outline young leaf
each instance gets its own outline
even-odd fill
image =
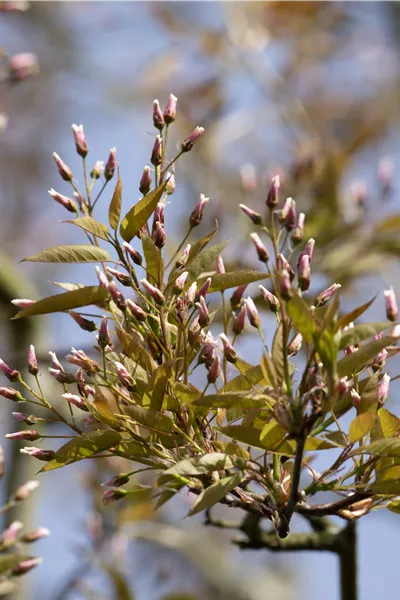
[[[129,242],[138,234],[141,228],[148,220],[154,211],[164,192],[167,182],[163,182],[162,184],[142,198],[138,203],[133,206],[123,219],[120,226],[120,234],[124,241]]]
[[[378,415],[383,435],[386,438],[392,438],[400,436],[400,419],[395,415],[386,409],[381,407],[378,411]]]
[[[340,343],[340,349],[342,349],[352,345],[356,345],[367,339],[388,328],[393,326],[393,323],[389,321],[372,323],[361,324],[356,326],[346,331],[342,332]]]
[[[312,340],[313,336],[316,332],[316,324],[312,314],[308,305],[303,298],[295,294],[287,303],[287,310],[298,332],[302,335],[304,342],[308,343]]]
[[[284,370],[284,358],[283,335],[283,327],[281,323],[277,329],[273,340],[272,349],[272,359],[276,376],[277,382],[279,385],[283,384],[285,371]]]
[[[209,293],[223,291],[230,288],[262,280],[268,278],[268,274],[255,270],[241,270],[227,273],[212,275],[211,285],[209,289]],[[200,285],[204,282],[200,279],[197,285]]]
[[[250,453],[241,446],[233,442],[213,441],[212,443],[215,448],[220,451],[232,457],[233,456],[246,460],[250,460]]]
[[[217,232],[219,227],[216,225],[215,229],[211,232],[199,240],[194,243],[191,247],[188,259],[187,265],[193,261],[197,256],[208,244]]]
[[[359,414],[350,424],[349,429],[349,439],[351,444],[352,444],[360,440],[370,432],[375,422],[376,418],[376,414],[370,413]]]
[[[264,376],[260,365],[252,366],[239,360],[236,362],[236,365],[239,371],[243,371],[243,374],[241,374],[227,382],[218,392],[218,394],[233,392],[246,391],[258,384],[267,385],[268,382],[264,380]],[[246,367],[243,368],[239,361]]]
[[[329,441],[314,437],[308,437],[306,441],[304,450],[307,451],[316,451],[335,448],[337,445],[329,442]],[[336,433],[338,432],[333,432]]]
[[[169,480],[170,476],[177,475],[186,477],[189,476],[195,476],[216,471],[220,471],[233,468],[233,463],[230,457],[223,453],[216,452],[182,460],[162,473],[157,480],[159,485]]]
[[[280,425],[279,425],[275,419],[271,419],[263,428],[260,435],[260,441],[262,442],[263,446],[271,450],[279,448],[283,440],[286,435],[286,430]]]
[[[264,353],[262,356],[260,365],[265,380],[275,388],[277,384],[277,377],[274,364],[271,358]]]
[[[243,476],[241,472],[237,472],[232,476],[221,479],[203,491],[202,491],[187,516],[191,516],[214,505],[220,501],[231,491],[241,483]]]
[[[160,412],[155,411],[151,409],[146,409],[136,405],[124,406],[124,412],[140,424],[152,430],[167,433],[171,432],[174,426],[173,419],[169,416]]]
[[[229,242],[227,241],[211,247],[207,249],[203,249],[191,263],[190,265],[186,265],[185,269],[189,272],[188,283],[190,283],[198,279],[199,276],[211,270],[215,270],[215,262],[218,257]]]
[[[67,282],[60,282],[50,281],[50,283],[52,283],[58,287],[65,290],[70,291],[72,291],[83,288],[86,286],[84,284],[80,284]]]
[[[151,408],[157,411],[162,408],[164,397],[166,393],[168,381],[172,378],[175,363],[172,361],[167,361],[158,367],[153,374],[148,386],[147,392],[150,397],[151,395]]]
[[[259,394],[260,395],[246,395],[242,392],[234,393],[236,392],[230,392],[232,393],[216,394],[203,396],[192,402],[192,405],[201,406],[206,406],[210,408],[239,408],[246,409],[255,407],[256,408],[262,408],[266,406],[266,404],[276,402],[267,396]]]
[[[104,302],[108,298],[108,293],[106,289],[99,286],[90,286],[66,292],[45,298],[38,301],[17,313],[12,319],[17,319],[30,316],[46,314],[64,311],[90,305]]]
[[[110,255],[107,250],[101,248],[96,246],[82,244],[80,245],[68,245],[56,246],[45,250],[39,253],[23,259],[19,262],[26,262],[65,263],[76,263],[99,262],[107,262],[112,260]]]
[[[371,489],[373,494],[386,495],[396,495],[396,496],[400,494],[400,481],[397,477],[396,479],[392,479],[380,481],[378,481],[372,484]]]
[[[375,415],[377,411],[378,400],[379,386],[379,373],[375,373],[366,381],[365,386],[362,390],[363,391],[359,390],[361,395],[361,400],[357,410],[358,414],[368,413],[372,413]]]
[[[120,178],[119,168],[118,171],[118,179],[109,208],[108,218],[110,226],[114,231],[117,229],[120,217],[121,212],[122,200],[122,182]]]
[[[146,273],[148,281],[153,284],[157,284],[159,275],[159,262],[161,259],[161,279],[164,275],[164,262],[161,256],[159,251],[150,237],[146,235],[142,235],[142,244],[144,256],[146,264]]]
[[[371,306],[377,296],[375,295],[370,301],[358,307],[340,318],[337,322],[336,326],[336,330],[342,329],[349,324],[354,321],[360,316]]]
[[[106,395],[102,392],[100,387],[96,385],[94,397],[94,401],[88,403],[88,407],[90,411],[97,420],[101,423],[105,424],[114,429],[120,429],[121,424],[115,416],[109,405]]]
[[[173,389],[175,394],[183,404],[187,404],[191,403],[195,400],[200,397],[202,392],[197,388],[191,384],[185,384],[182,382],[178,381],[174,383]]]
[[[45,465],[41,471],[47,471],[56,469],[84,459],[117,445],[121,440],[121,435],[114,431],[104,430],[87,433],[77,436],[68,442],[57,451],[55,457]]]
[[[33,557],[18,553],[8,553],[0,555],[0,576],[3,575],[15,567],[21,562],[29,559]]]
[[[389,457],[395,458],[400,457],[400,438],[392,438],[390,439],[379,440],[371,443],[370,445],[359,448],[352,451],[351,456],[363,453],[374,456]]]
[[[265,450],[269,450],[272,452],[278,452],[289,456],[293,455],[293,448],[290,442],[285,441],[275,448],[269,448],[261,439],[262,430],[251,426],[233,425],[228,425],[220,429],[223,434],[232,439],[244,443],[244,444]]]
[[[73,224],[94,235],[106,241],[108,240],[107,235],[105,234],[109,233],[107,227],[93,218],[89,216],[85,216],[74,219],[70,219],[63,222]]]
[[[347,355],[340,359],[337,364],[337,368],[339,377],[351,375],[352,373],[361,371],[374,357],[378,353],[384,348],[392,344],[396,344],[397,338],[387,336],[380,339],[372,341],[360,347],[358,351]]]

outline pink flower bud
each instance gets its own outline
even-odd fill
[[[184,289],[187,278],[189,273],[186,271],[179,275],[176,279],[174,285],[174,290],[176,293],[180,293]]]
[[[269,259],[269,255],[267,249],[261,240],[257,233],[251,233],[250,236],[252,240],[256,250],[258,257],[260,261],[266,263]]]
[[[164,305],[165,303],[165,297],[160,290],[151,284],[145,279],[142,279],[140,282],[147,291],[149,294],[155,301],[158,305]]]
[[[199,201],[196,207],[192,213],[189,220],[190,224],[191,227],[195,227],[199,225],[202,219],[205,205],[209,202],[209,198],[208,198],[203,194],[201,194],[200,197]]]
[[[312,263],[312,262],[314,246],[315,246],[315,240],[312,238],[310,238],[307,243],[302,253],[300,254],[297,265],[297,268],[299,268],[300,261],[303,255],[308,255],[310,259],[310,267]]]
[[[132,247],[128,242],[123,242],[123,246],[130,257],[134,263],[135,264],[139,266],[142,264],[142,258],[139,252]]]
[[[159,249],[163,248],[166,242],[167,236],[163,227],[159,221],[157,221],[155,227],[155,231],[153,237],[154,242],[155,246]]]
[[[71,126],[76,146],[76,150],[79,155],[83,158],[85,158],[88,152],[88,148],[86,138],[82,124],[78,125],[74,124]]]
[[[126,301],[122,293],[114,281],[113,281],[109,283],[108,289],[112,298],[112,299],[118,308],[123,312],[125,312],[126,308]]]
[[[230,302],[232,309],[239,307],[241,300],[246,289],[248,284],[245,284],[238,286],[234,291],[231,297]]]
[[[216,343],[213,338],[211,334],[207,334],[207,335],[203,337],[201,350],[199,356],[199,363],[201,364],[205,363],[206,367],[210,368],[215,358],[215,351]]]
[[[81,211],[86,213],[87,211],[87,205],[86,201],[80,192],[75,191],[74,190],[73,195],[76,199],[78,203],[79,207]]]
[[[165,190],[168,195],[172,195],[174,192],[176,188],[176,183],[175,174],[173,173],[167,172],[165,177],[166,183],[166,185]]]
[[[243,331],[245,324],[247,313],[246,305],[244,304],[243,304],[238,314],[234,319],[232,327],[232,330],[235,335],[240,335]]]
[[[80,350],[76,350],[73,346],[71,349],[71,354],[66,356],[69,363],[74,364],[81,368],[88,374],[97,373],[101,370],[100,366],[94,361],[87,356],[84,351]],[[70,376],[74,378],[74,382],[76,381],[76,377]]]
[[[279,197],[280,181],[279,175],[275,175],[272,179],[272,183],[270,187],[267,195],[266,204],[269,208],[273,209],[274,208],[278,205],[279,201]]]
[[[280,274],[280,293],[283,299],[285,300],[289,300],[293,295],[293,291],[291,285],[291,278],[289,273],[285,268]]]
[[[22,561],[12,569],[11,574],[14,576],[20,576],[25,574],[34,568],[42,563],[43,559],[41,558],[33,558]]]
[[[163,141],[161,136],[157,134],[154,144],[151,157],[151,162],[154,166],[158,166],[160,165],[162,161],[163,147]]]
[[[350,393],[353,405],[357,409],[361,401],[361,397],[355,389],[353,388]]]
[[[108,330],[108,320],[106,317],[102,319],[99,329],[98,340],[99,345],[103,350],[108,347],[111,348],[112,346],[112,342],[109,331]]]
[[[90,173],[90,177],[93,179],[99,179],[101,176],[104,170],[104,161],[97,160],[93,168]]]
[[[70,310],[68,313],[74,320],[79,326],[82,330],[92,332],[96,330],[97,328],[96,324],[94,321],[87,319],[83,317],[78,313],[74,311]]]
[[[295,279],[295,274],[292,268],[287,260],[282,253],[278,255],[278,259],[279,265],[281,270],[286,270],[289,274],[291,283]]]
[[[129,482],[130,478],[129,474],[123,473],[121,473],[101,484],[103,488],[104,487],[119,487]]]
[[[49,536],[50,534],[50,530],[46,528],[42,527],[41,527],[31,532],[29,532],[23,535],[21,541],[24,543],[32,543],[39,540]]]
[[[300,213],[298,217],[297,223],[295,228],[293,232],[292,233],[291,237],[293,244],[297,245],[298,244],[303,240],[304,234],[304,227],[305,215],[304,213]]]
[[[130,287],[132,285],[132,281],[131,277],[127,274],[119,271],[115,269],[108,267],[107,268],[107,272],[109,273],[117,279],[117,281],[126,287]]]
[[[310,265],[310,257],[307,255],[303,255],[300,261],[298,269],[298,283],[300,288],[303,292],[308,290],[310,285],[311,274]]]
[[[33,425],[39,419],[31,415],[27,415],[23,413],[17,412],[13,412],[12,415],[20,422],[26,423],[28,425]]]
[[[119,488],[111,488],[107,490],[106,491],[103,496],[102,502],[106,505],[112,502],[120,499],[124,497],[127,493],[127,491],[123,489]]]
[[[196,306],[198,307],[199,313],[199,324],[202,328],[207,326],[208,325],[210,321],[208,308],[205,302],[204,296],[200,296],[199,301],[200,302],[196,302]]]
[[[11,368],[1,359],[0,360],[0,372],[2,372],[10,381],[14,382],[19,380],[21,376],[20,372],[16,370]]]
[[[394,165],[392,159],[388,157],[382,159],[379,163],[378,168],[378,180],[382,187],[383,194],[386,195],[391,191],[393,183],[393,177]]]
[[[222,256],[218,256],[216,260],[216,273],[219,274],[225,274],[226,271],[225,270],[224,262],[223,261]]]
[[[196,297],[197,287],[197,283],[195,282],[193,282],[188,289],[186,294],[186,298],[189,305],[193,305],[195,301]]]
[[[248,318],[250,323],[253,327],[258,328],[260,327],[261,323],[257,309],[252,298],[248,297],[244,300],[244,302],[246,309]]]
[[[144,196],[150,191],[151,187],[152,180],[151,175],[150,168],[147,164],[144,168],[142,176],[140,181],[139,190],[143,195]]]
[[[299,333],[297,333],[292,340],[288,346],[288,354],[289,356],[293,356],[297,355],[301,348],[303,339],[302,335]]]
[[[202,127],[197,126],[181,145],[181,152],[187,152],[191,150],[199,138],[204,132],[204,128]]]
[[[382,369],[385,365],[388,355],[388,351],[384,348],[376,355],[372,362],[371,366],[374,371],[375,372]]]
[[[188,335],[189,345],[194,346],[197,342],[199,338],[201,330],[200,326],[198,322],[200,317],[196,316],[193,320],[191,325],[188,331]]]
[[[211,384],[216,382],[220,373],[220,357],[216,356],[213,361],[208,372],[207,379],[209,384],[210,383]]]
[[[0,540],[0,544],[3,546],[9,546],[15,543],[23,529],[23,524],[19,521],[14,521],[5,529],[1,535]]]
[[[95,268],[96,272],[99,282],[100,286],[106,289],[108,289],[110,283],[108,279],[101,269],[99,268],[101,267],[96,266]]]
[[[378,394],[378,403],[381,407],[386,401],[388,396],[389,391],[390,377],[387,373],[385,373],[379,383]]]
[[[20,393],[20,392],[11,388],[4,387],[0,387],[0,396],[4,397],[13,401],[24,401],[24,399]]]
[[[37,375],[39,371],[38,366],[35,349],[36,348],[32,345],[31,344],[28,353],[28,371],[31,375],[35,376]]]
[[[66,393],[62,394],[62,396],[65,400],[71,404],[72,404],[81,410],[88,412],[89,410],[85,402],[79,395],[70,393]]]
[[[121,363],[116,361],[115,364],[114,362],[116,368],[118,377],[123,386],[129,391],[133,391],[136,387],[135,381],[134,380],[128,372],[125,366]]]
[[[209,290],[212,281],[211,277],[208,277],[202,285],[196,295],[195,300],[197,301],[202,297],[205,299]]]
[[[287,231],[290,231],[294,229],[296,225],[296,202],[291,198],[287,198],[283,209],[280,216],[280,222],[285,224]]]
[[[53,459],[56,453],[52,450],[45,450],[40,448],[32,447],[21,448],[20,452],[38,459],[39,460],[47,462]]]
[[[344,396],[349,390],[349,386],[350,386],[348,377],[344,377],[344,378],[339,379],[338,384],[338,392],[340,396]]]
[[[263,286],[261,285],[258,286],[263,296],[271,311],[271,312],[276,313],[275,314],[279,312],[279,302],[278,298]]]
[[[256,191],[257,187],[256,170],[253,164],[245,164],[240,169],[240,177],[241,187],[243,194],[247,195],[251,194]]]
[[[240,204],[239,206],[242,211],[248,216],[255,225],[262,225],[262,218],[260,214],[254,211],[245,205],[244,204]]]
[[[236,352],[233,346],[230,342],[227,336],[223,333],[219,336],[223,344],[224,354],[225,359],[229,362],[234,363],[236,362],[238,357]]]
[[[314,306],[318,308],[324,305],[330,300],[337,290],[341,288],[341,285],[335,283],[325,290],[319,294],[319,295],[315,301]]]
[[[39,65],[38,60],[36,54],[32,53],[21,53],[11,56],[8,60],[9,76],[11,80],[15,82],[19,82],[24,80],[39,73]]]
[[[75,202],[69,198],[63,195],[58,193],[52,188],[48,193],[53,199],[70,212],[75,213],[77,214],[78,212]]]
[[[49,354],[51,358],[52,368],[55,369],[62,371],[64,371],[64,369],[60,362],[59,361],[55,352],[49,351],[48,355]]]
[[[153,235],[155,234],[157,222],[159,222],[163,227],[165,220],[165,206],[163,202],[158,202],[158,203],[154,212],[152,230]]]
[[[184,249],[181,255],[175,263],[176,267],[181,267],[186,265],[188,261],[190,253],[191,247],[189,243]]]
[[[66,182],[71,182],[73,178],[73,174],[71,170],[62,160],[57,153],[53,152],[53,157],[55,161],[58,168],[59,173],[63,180],[68,181]]]
[[[161,110],[159,102],[156,98],[153,102],[153,121],[154,127],[160,131],[160,133],[163,129],[165,125],[164,117]]]
[[[132,314],[138,321],[142,322],[146,321],[147,316],[145,312],[144,312],[142,308],[129,299],[127,301],[127,306]]]
[[[104,176],[106,180],[107,181],[111,180],[114,175],[117,164],[116,159],[116,148],[114,147],[110,149],[109,156],[105,166],[104,172]]]
[[[398,309],[396,295],[392,287],[384,291],[387,318],[391,321],[396,321],[398,314]]]
[[[31,480],[17,488],[17,489],[13,496],[13,500],[16,502],[22,501],[26,499],[33,491],[39,487],[40,483],[39,481],[35,480]]]
[[[172,94],[170,94],[168,103],[164,111],[164,120],[167,125],[168,125],[174,122],[176,118],[177,106],[177,97]]]
[[[10,302],[19,308],[22,309],[27,308],[36,302],[34,300],[26,299],[14,299]]]
[[[390,336],[393,337],[400,337],[400,325],[395,325],[392,329],[390,333]]]
[[[34,430],[24,430],[26,431],[22,431],[6,434],[5,436],[7,439],[16,440],[35,441],[41,438],[43,436]]]

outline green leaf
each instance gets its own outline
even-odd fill
[[[378,234],[385,233],[398,233],[400,230],[400,216],[399,214],[393,215],[386,218],[376,224],[376,230]]]
[[[272,359],[277,380],[277,382],[280,386],[283,383],[285,374],[284,361],[284,355],[283,332],[283,326],[281,322],[277,329],[273,340],[272,349]]]
[[[339,377],[342,377],[350,375],[363,369],[383,348],[396,343],[397,339],[398,338],[387,336],[380,339],[372,341],[362,346],[355,352],[341,358],[337,364],[338,373]]]
[[[88,216],[84,216],[79,218],[66,220],[65,223],[69,223],[75,225],[92,234],[106,241],[108,241],[107,235],[105,234],[109,233],[107,227],[103,224],[99,222],[92,217]]]
[[[164,192],[167,182],[163,182],[162,184],[142,198],[138,203],[133,206],[123,219],[120,226],[120,234],[124,241],[129,242],[138,234],[143,224],[144,226],[154,211]]]
[[[189,272],[188,283],[190,283],[198,279],[200,275],[206,273],[211,270],[215,272],[215,261],[229,242],[226,241],[206,249],[203,249],[191,263],[186,265],[185,269]]]
[[[231,491],[241,483],[243,476],[241,472],[238,472],[231,476],[221,479],[200,493],[200,494],[192,508],[187,516],[191,516],[214,505],[220,501]]]
[[[200,397],[202,392],[197,388],[191,384],[185,384],[179,381],[174,383],[173,389],[175,394],[183,404],[191,403],[195,400]]]
[[[221,274],[217,273],[211,276],[211,285],[208,293],[223,291],[230,288],[262,280],[268,278],[268,274],[255,270],[240,270],[227,273],[223,273]],[[197,285],[204,283],[200,280]]]
[[[104,430],[87,433],[77,436],[68,442],[57,451],[54,459],[46,463],[41,471],[50,471],[73,463],[84,459],[117,445],[121,440],[121,435],[114,431]]]
[[[112,582],[113,588],[113,600],[134,600],[134,596],[132,594],[130,589],[129,584],[125,576],[117,569],[110,564],[106,562],[101,566],[108,574]]]
[[[395,458],[400,457],[400,438],[392,438],[390,439],[378,440],[371,443],[370,445],[359,448],[352,451],[351,456],[363,453],[374,456],[389,457]]]
[[[372,494],[387,495],[396,495],[396,496],[400,494],[400,481],[397,477],[397,479],[392,479],[380,481],[373,483],[371,487]]]
[[[335,448],[337,447],[337,445],[329,442],[329,441],[314,437],[308,437],[306,441],[304,450],[307,451],[316,451]]]
[[[393,326],[393,323],[389,321],[382,322],[361,324],[342,332],[341,336],[340,345],[341,350],[351,345],[356,345],[388,328]]]
[[[75,290],[84,288],[86,286],[83,284],[74,283],[66,282],[60,282],[50,281],[50,283],[52,283],[58,287],[65,290],[69,291],[73,291]]]
[[[236,363],[237,368],[245,374],[241,374],[232,379],[219,390],[218,394],[221,394],[231,392],[247,391],[257,384],[263,384],[264,376],[260,365],[253,366],[249,365],[243,361],[241,361],[247,368],[240,368],[239,359]],[[264,381],[265,385],[269,382]]]
[[[120,217],[121,212],[122,200],[122,182],[120,177],[119,168],[118,171],[118,179],[109,208],[108,218],[110,226],[114,231],[117,229]]]
[[[3,575],[15,567],[21,562],[29,559],[33,557],[22,554],[16,553],[7,553],[0,555],[0,575]]]
[[[19,262],[27,262],[66,263],[108,262],[112,260],[110,255],[107,250],[92,245],[78,244],[76,245],[66,245],[56,246],[45,250],[39,253],[23,259]]]
[[[386,506],[390,511],[395,513],[400,514],[400,502],[399,500],[396,500],[389,502]]]
[[[187,263],[187,265],[191,263],[197,256],[208,244],[217,232],[218,231],[218,227],[217,223],[215,229],[205,236],[199,240],[194,243],[191,247]]]
[[[160,365],[153,374],[146,391],[151,397],[151,408],[157,411],[162,408],[164,397],[166,394],[168,383],[172,377],[175,363],[172,361],[168,361]]]
[[[400,435],[400,418],[395,415],[389,411],[385,408],[380,408],[378,411],[378,415],[380,422],[381,428],[384,438],[392,438],[396,437]]]
[[[132,328],[129,332],[118,326],[115,328],[118,339],[126,355],[141,366],[147,373],[152,373],[157,368],[157,364],[146,349],[139,334]]]
[[[167,433],[171,432],[174,427],[174,420],[169,416],[160,412],[155,411],[151,409],[146,409],[136,405],[124,406],[124,412],[140,424],[151,430],[154,430],[160,432]]]
[[[99,386],[95,387],[94,399],[92,402],[88,402],[88,407],[90,411],[93,415],[99,422],[109,426],[114,429],[119,429],[121,425],[120,421],[115,417],[109,405],[108,400],[105,394],[104,394]]]
[[[233,456],[240,458],[244,460],[250,460],[250,453],[241,446],[233,442],[213,441],[212,443],[215,448],[220,451],[232,457]]]
[[[262,442],[263,446],[271,450],[278,450],[280,447],[287,433],[285,429],[280,425],[279,425],[275,419],[271,419],[263,428],[260,435],[260,441]]]
[[[243,394],[243,392],[233,392],[229,393],[217,394],[203,396],[193,401],[191,405],[202,406],[206,406],[210,408],[239,408],[246,409],[255,407],[256,408],[262,408],[268,405],[269,402],[273,403],[276,401],[266,396],[261,394],[248,396]]]
[[[362,391],[358,390],[361,396],[361,400],[357,410],[358,414],[368,413],[372,413],[375,415],[377,411],[379,388],[379,373],[375,373],[374,375],[369,378],[366,382],[364,387]]]
[[[278,448],[269,448],[261,439],[262,430],[251,426],[233,425],[228,425],[219,429],[225,435],[246,445],[251,446],[265,450],[269,450],[272,452],[277,452]],[[283,453],[290,456],[293,455],[293,445],[289,442],[285,441],[279,445],[279,453]]]
[[[144,256],[146,264],[146,273],[148,281],[153,284],[158,284],[159,268],[159,262],[161,259],[161,279],[164,275],[164,262],[160,254],[160,252],[155,245],[152,239],[146,235],[142,235],[142,244]]]
[[[17,313],[12,319],[17,319],[30,316],[46,314],[64,311],[90,305],[104,302],[108,298],[108,293],[106,289],[99,286],[88,286],[72,291],[66,292],[45,298],[38,301]]]
[[[265,353],[262,356],[260,366],[265,380],[275,388],[277,384],[277,377],[274,364],[271,358]]]
[[[376,414],[370,413],[366,413],[360,414],[350,423],[349,430],[349,439],[351,444],[352,444],[360,440],[368,434],[371,430],[375,422],[376,418]]]
[[[308,343],[312,340],[313,336],[316,332],[316,324],[312,314],[310,308],[303,298],[295,294],[287,303],[287,310],[297,330],[302,336],[304,341]]]
[[[233,468],[233,463],[231,458],[227,454],[217,452],[199,456],[181,461],[165,471],[158,477],[158,484],[160,485],[166,481],[168,481],[171,476],[177,475],[185,477],[195,476],[204,474]]]
[[[340,318],[337,322],[336,326],[336,330],[342,329],[354,321],[360,316],[371,306],[377,296],[375,295],[371,300],[364,304],[351,311],[345,315]]]

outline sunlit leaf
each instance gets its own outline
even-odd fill
[[[202,392],[197,388],[191,384],[185,384],[179,381],[174,383],[173,389],[175,394],[183,404],[191,403],[195,400],[200,397]]]
[[[263,428],[260,435],[260,440],[263,446],[271,450],[278,450],[286,434],[286,430],[280,425],[279,425],[275,419],[271,419]]]
[[[160,412],[155,411],[151,409],[146,409],[136,405],[124,406],[124,412],[136,422],[152,430],[168,433],[172,431],[174,424],[173,419],[169,416]]]
[[[94,304],[100,303],[106,300],[108,296],[108,292],[105,288],[98,286],[89,286],[75,290],[66,292],[45,298],[38,301],[17,313],[12,319],[17,319],[30,316],[47,314],[64,311]]]
[[[55,457],[44,466],[42,471],[47,471],[56,469],[84,459],[99,453],[117,445],[121,440],[121,435],[114,431],[104,430],[87,433],[77,436],[68,442],[57,451]]]
[[[215,448],[220,451],[232,457],[233,456],[246,460],[250,460],[250,453],[241,446],[233,442],[213,441],[212,443]]]
[[[356,345],[373,336],[388,328],[394,325],[389,321],[383,321],[385,322],[369,323],[357,325],[355,327],[342,332],[340,344],[340,349],[342,349],[352,345]]]
[[[217,453],[206,454],[188,459],[185,459],[176,464],[162,473],[158,479],[158,484],[160,485],[169,479],[171,476],[178,475],[186,477],[199,475],[216,471],[220,471],[233,468],[233,463],[231,458],[227,455],[222,453],[216,452]]]
[[[32,557],[25,554],[15,553],[3,553],[0,557],[0,575],[3,575],[18,565],[19,563]]]
[[[240,270],[227,273],[223,273],[221,274],[217,273],[211,276],[211,285],[209,289],[209,293],[222,291],[234,287],[262,280],[268,278],[268,274],[254,270]],[[202,281],[201,279],[197,285],[201,285]]]
[[[271,358],[265,353],[262,356],[260,365],[264,378],[267,382],[275,387],[277,384],[277,377],[274,364]]]
[[[167,182],[163,182],[162,184],[142,198],[138,203],[133,206],[123,219],[120,226],[120,234],[124,241],[130,242],[139,232],[143,224],[144,226],[154,211],[164,192]]]
[[[337,447],[335,444],[331,443],[327,440],[325,440],[315,437],[308,437],[305,444],[305,451],[316,451],[330,449]]]
[[[227,382],[218,392],[218,394],[233,392],[245,391],[250,389],[257,384],[263,385],[263,384],[267,385],[267,380],[266,382],[260,365],[254,366],[249,365],[243,361],[241,361],[246,367],[245,369],[237,360],[236,366],[241,372],[242,368],[245,374],[241,374]]]
[[[185,268],[189,272],[188,283],[198,279],[199,276],[211,270],[215,271],[215,263],[217,258],[229,242],[226,241],[206,249],[203,249],[191,263],[187,264]]]
[[[243,443],[247,445],[266,450],[267,449],[273,452],[277,452],[291,456],[293,453],[294,445],[289,442],[285,441],[275,448],[269,448],[261,439],[262,430],[251,426],[233,425],[229,425],[221,428],[221,432],[232,439]]]
[[[360,440],[368,434],[371,430],[375,422],[376,418],[376,414],[365,412],[367,413],[360,414],[350,423],[349,430],[349,440],[351,444],[352,444]]]
[[[358,414],[367,413],[371,413],[376,414],[378,401],[379,383],[379,373],[376,373],[367,380],[363,389],[359,391],[361,395],[361,400],[357,410]]]
[[[166,361],[156,369],[151,378],[147,392],[151,397],[151,408],[155,410],[160,410],[163,404],[164,396],[166,395],[167,385],[172,377],[175,364],[173,361]]]
[[[67,282],[60,282],[50,281],[50,283],[52,283],[58,287],[68,291],[72,291],[86,287],[84,284],[73,283]]]
[[[282,322],[277,329],[273,340],[272,349],[272,359],[277,380],[277,384],[281,385],[283,382],[285,374],[285,370],[284,365],[285,365],[284,356],[283,331],[283,327]]]
[[[400,436],[400,418],[395,415],[383,407],[378,410],[378,415],[383,435],[386,438],[391,438],[395,437]]]
[[[390,501],[386,506],[390,511],[395,513],[400,514],[400,501],[398,500],[392,500],[394,501]]]
[[[398,479],[393,479],[378,481],[372,484],[371,488],[372,494],[387,495],[396,495],[396,496],[400,494],[400,479],[396,478]]]
[[[377,296],[375,295],[371,300],[364,304],[354,309],[345,315],[340,318],[339,319],[336,325],[336,330],[342,329],[354,321],[360,316],[371,306]]]
[[[108,240],[107,235],[108,231],[107,226],[99,222],[92,217],[88,216],[85,216],[74,219],[70,219],[63,222],[69,223],[75,225],[92,234],[106,241]]]
[[[106,262],[111,260],[111,257],[107,250],[93,245],[78,244],[74,245],[68,245],[56,246],[42,251],[36,254],[23,259],[19,262],[27,262],[66,263]]]
[[[94,399],[92,402],[88,402],[88,407],[90,411],[97,420],[102,423],[105,424],[114,429],[119,429],[121,425],[120,421],[114,416],[114,414],[109,405],[108,399],[99,386],[96,386],[94,395]]]
[[[218,226],[216,226],[215,229],[205,236],[191,245],[191,247],[188,260],[187,265],[191,263],[197,256],[208,244],[217,232],[218,230]]]
[[[306,343],[310,342],[316,331],[316,324],[312,314],[310,308],[305,300],[296,294],[287,302],[287,310],[298,332],[302,335],[303,339]]]
[[[387,336],[380,339],[375,340],[363,345],[355,352],[347,355],[340,359],[337,364],[337,368],[339,377],[342,377],[350,375],[363,369],[375,356],[382,349],[397,342],[397,338]]]
[[[108,218],[110,226],[113,230],[117,229],[120,217],[121,212],[122,200],[122,182],[120,177],[119,168],[118,171],[118,179],[109,208]]]
[[[196,514],[212,506],[223,499],[226,495],[241,483],[243,476],[241,472],[238,472],[231,476],[221,479],[204,490],[201,493],[194,504],[188,515],[189,516]]]
[[[353,450],[351,454],[352,455],[363,453],[374,456],[389,457],[394,457],[392,458],[400,457],[400,438],[392,438],[372,442],[370,445],[361,447],[361,448]]]
[[[233,392],[229,393],[217,394],[203,396],[195,400],[192,404],[198,406],[206,406],[210,408],[239,408],[246,409],[255,407],[256,408],[262,408],[274,402],[274,400],[265,395],[260,394],[254,395],[246,395],[242,392]]]
[[[118,326],[116,328],[117,336],[127,356],[137,363],[148,373],[152,372],[157,368],[157,364],[146,349],[138,333],[134,330],[129,331],[129,333],[124,329]]]
[[[153,285],[157,285],[160,271],[161,277],[162,279],[164,275],[164,262],[162,257],[159,251],[150,237],[146,235],[142,235],[142,244],[144,256],[146,264],[146,274],[147,278]]]

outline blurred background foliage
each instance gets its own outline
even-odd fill
[[[25,12],[0,13],[1,46],[5,54],[33,51],[40,61],[40,74],[22,83],[3,82],[0,95],[0,111],[9,117],[0,148],[1,250],[12,259],[0,261],[1,356],[20,365],[31,340],[45,353],[50,348],[65,356],[70,345],[88,345],[87,338],[64,317],[48,318],[17,332],[9,326],[10,298],[31,296],[33,281],[39,297],[51,292],[48,280],[81,280],[95,275],[85,267],[15,265],[22,257],[55,244],[78,241],[76,232],[56,222],[68,217],[46,194],[51,186],[65,194],[50,155],[55,149],[72,168],[77,165],[69,125],[83,122],[89,140],[90,160],[105,159],[111,146],[117,146],[126,209],[139,198],[138,184],[144,164],[148,162],[155,134],[151,124],[152,99],[159,97],[162,107],[171,91],[178,96],[179,117],[174,127],[177,145],[197,123],[207,129],[199,144],[176,168],[178,187],[166,212],[167,225],[173,222],[175,239],[168,242],[172,247],[187,230],[187,219],[201,191],[211,198],[198,234],[209,232],[218,218],[221,238],[234,239],[224,258],[229,270],[254,264],[255,256],[248,237],[251,225],[237,208],[242,201],[262,213],[271,175],[281,174],[282,198],[293,196],[306,215],[306,236],[317,238],[312,285],[313,294],[334,281],[343,285],[345,303],[370,298],[390,283],[400,292],[398,281],[399,230],[398,175],[394,165],[398,164],[400,51],[399,4],[394,2],[244,2],[145,2],[33,2]],[[295,570],[293,560],[232,554],[216,536],[190,528],[190,540],[199,538],[200,557],[188,551],[183,525],[174,538],[171,530],[160,530],[159,543],[173,539],[187,550],[189,559],[176,558],[172,551],[155,550],[154,541],[139,542],[140,550],[129,554],[124,526],[154,517],[146,503],[123,510],[117,517],[91,492],[111,467],[107,464],[90,473],[73,468],[42,482],[43,493],[37,511],[45,516],[53,537],[39,545],[46,561],[19,597],[49,600],[78,597],[130,599],[126,586],[113,566],[125,563],[138,600],[158,599],[177,590],[185,576],[192,582],[183,592],[210,598],[234,597],[228,584],[233,569],[221,568],[224,553],[248,566],[256,561],[263,570],[262,597],[286,598],[337,597],[335,565],[322,557],[301,558],[305,575]],[[371,516],[361,528],[362,544],[390,544],[391,516]],[[97,551],[97,567],[105,566],[114,589],[102,595],[96,578],[77,584],[80,593],[71,592],[74,580],[87,573],[92,550]],[[373,598],[378,589],[372,575],[385,558],[372,553],[361,564],[362,598]],[[204,565],[204,548],[215,548],[215,539],[220,541],[214,569]],[[3,432],[10,431],[9,405],[1,410]],[[306,571],[323,565],[312,585]],[[182,561],[198,562],[194,574]],[[98,214],[100,221],[108,208],[105,200]],[[176,515],[167,514],[162,519],[174,521]],[[11,471],[19,474],[21,462]]]

